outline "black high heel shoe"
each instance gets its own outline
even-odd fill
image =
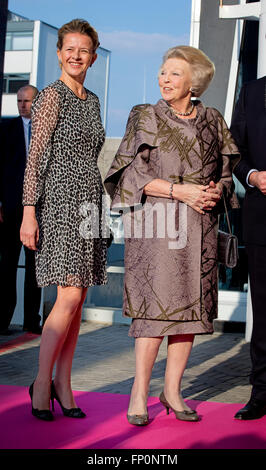
[[[52,412],[49,410],[40,410],[36,408],[33,408],[33,404],[32,406],[32,415],[39,419],[46,421],[53,421],[54,419]],[[32,383],[29,389],[29,394],[31,399],[31,403],[33,400],[33,387],[34,383]]]
[[[82,418],[86,417],[86,414],[79,408],[70,408],[70,409],[63,407],[62,403],[57,394],[54,383],[52,380],[51,391],[52,408],[54,412],[54,399],[56,399],[60,406],[64,415],[64,416],[72,418]]]

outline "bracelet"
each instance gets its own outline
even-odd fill
[[[173,198],[173,187],[174,183],[172,182],[170,185],[169,195],[172,200]]]

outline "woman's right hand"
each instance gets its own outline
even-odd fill
[[[209,202],[212,197],[207,192],[210,186],[198,185],[189,183],[187,184],[175,184],[173,188],[173,195],[174,199],[178,199],[179,201],[183,202],[188,205],[199,213],[201,214],[205,214],[203,207]]]
[[[35,206],[25,206],[24,209],[22,224],[20,230],[20,238],[23,245],[32,250],[37,250],[37,245],[39,238],[39,228],[37,220],[35,214]]]

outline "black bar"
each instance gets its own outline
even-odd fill
[[[8,0],[0,0],[0,118],[1,116],[2,99],[3,85],[3,81],[4,61],[5,49],[6,27],[7,23],[8,5]]]

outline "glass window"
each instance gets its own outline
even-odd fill
[[[3,93],[10,94],[16,94],[19,89],[23,86],[27,85],[29,83],[30,75],[31,74],[6,74],[4,75],[3,86]]]
[[[32,50],[33,38],[32,33],[16,33],[13,37],[12,50]]]
[[[12,38],[11,33],[8,32],[6,35],[5,50],[11,50]]]
[[[32,50],[33,46],[33,33],[31,32],[7,32],[6,37],[6,42],[5,49],[9,51],[12,50]]]

